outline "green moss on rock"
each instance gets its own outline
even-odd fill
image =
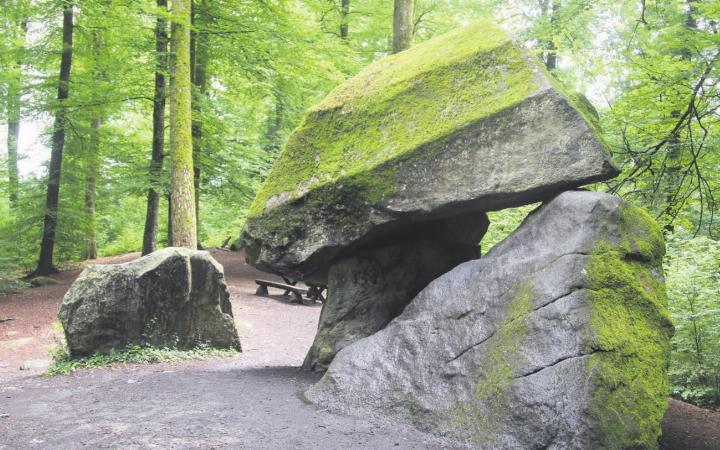
[[[371,197],[382,196],[392,189],[392,177],[362,174],[391,160],[408,157],[422,145],[424,155],[441,146],[446,138],[473,123],[519,103],[539,88],[532,63],[528,65],[527,56],[506,33],[484,20],[428,41],[409,50],[378,61],[338,88],[319,104],[311,109],[302,124],[290,137],[280,157],[251,208],[250,217],[261,215],[273,197],[283,195],[290,199],[299,198],[309,191],[342,179],[348,179]]]
[[[528,316],[532,310],[532,290],[529,284],[524,284],[507,304],[503,317],[503,321],[489,345],[486,356],[478,373],[470,402],[456,405],[457,423],[459,434],[468,435],[469,439],[477,444],[487,446],[497,434],[495,429],[499,417],[503,417],[511,406],[507,402],[508,391],[512,386],[515,365],[517,361],[528,331],[527,322]]]
[[[658,272],[664,252],[664,241],[658,227],[643,210],[624,203],[620,209],[620,227],[622,240],[618,246],[602,243],[598,244],[588,261],[587,272],[591,294],[592,324],[590,374],[595,386],[590,405],[590,411],[596,424],[595,432],[602,435],[601,441],[607,442],[608,448],[617,449],[633,448],[644,449],[656,448],[661,431],[660,424],[667,406],[668,383],[665,371],[668,361],[672,328],[662,276]]]

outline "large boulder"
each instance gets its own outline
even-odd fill
[[[304,370],[324,371],[339,350],[362,338],[369,336],[382,329],[403,311],[406,305],[431,281],[463,262],[480,257],[480,248],[478,243],[487,230],[489,223],[486,215],[482,213],[465,217],[465,225],[455,224],[454,230],[465,227],[468,233],[447,235],[437,230],[434,235],[361,250],[351,257],[341,259],[330,267],[328,278],[328,297],[323,306],[315,339],[303,363]]]
[[[86,267],[64,297],[59,313],[70,354],[77,357],[123,349],[132,344],[148,344],[153,346],[189,349],[202,345],[240,350],[240,342],[234,323],[223,268],[206,251],[194,251],[182,248],[166,248],[131,262],[114,265],[94,265]]]
[[[424,430],[455,438],[482,449],[655,449],[667,400],[668,385],[666,375],[672,326],[667,310],[662,268],[665,241],[657,226],[645,212],[609,194],[575,191],[563,193],[531,214],[515,232],[480,259],[465,263],[430,283],[387,328],[340,351],[321,380],[306,393],[307,398],[318,404],[347,412],[384,415],[409,422]]]
[[[566,95],[522,45],[488,22],[481,22],[457,30],[378,61],[339,87],[310,111],[298,129],[291,136],[251,208],[240,240],[249,262],[261,270],[282,273],[305,279],[323,279],[329,266],[338,256],[352,254],[357,248],[425,226],[426,222],[447,219],[470,210],[492,210],[540,201],[558,192],[617,175],[601,140],[595,132],[593,112],[585,100]]]

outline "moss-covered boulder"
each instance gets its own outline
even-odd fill
[[[71,355],[77,357],[123,349],[134,344],[173,348],[190,349],[203,345],[216,348],[240,350],[240,341],[234,324],[227,286],[225,282],[223,268],[205,251],[193,251],[183,248],[167,248],[124,264],[87,266],[65,295],[59,311],[59,317],[64,329],[67,344]]]
[[[489,22],[480,22],[457,30],[378,61],[336,89],[318,105],[311,108],[301,125],[291,136],[253,204],[241,240],[250,263],[261,269],[305,277],[323,268],[339,254],[392,233],[401,233],[426,221],[446,218],[471,210],[490,210],[534,202],[566,189],[615,176],[616,172],[594,127],[594,118],[586,103],[563,93],[526,49]]]
[[[561,194],[531,214],[517,230],[482,258],[462,264],[429,284],[388,327],[339,351],[323,378],[305,394],[309,400],[322,405],[352,413],[388,415],[434,433],[450,436],[481,449],[651,449],[657,447],[661,420],[667,405],[668,384],[666,377],[672,327],[667,309],[662,267],[664,240],[657,226],[645,212],[610,194],[573,191]]]

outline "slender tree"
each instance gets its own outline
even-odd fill
[[[556,32],[558,17],[560,6],[560,0],[552,0],[550,5],[547,4],[547,1],[543,2],[543,15],[549,14],[550,34],[541,42],[541,46],[545,49],[545,56],[544,60],[546,68],[549,70],[553,70],[557,68],[558,61],[557,50],[554,39],[555,32]]]
[[[83,254],[83,259],[97,259],[96,221],[95,217],[96,205],[96,182],[99,170],[100,152],[100,128],[103,120],[101,107],[97,107],[91,120],[90,135],[88,150],[86,157],[85,190],[84,204],[85,222],[85,243]],[[101,67],[101,55],[103,43],[102,31],[98,28],[93,30],[92,35],[93,75],[95,80],[101,80],[107,77]]]
[[[394,0],[393,29],[393,54],[407,49],[411,46],[413,37],[414,15],[414,0]]]
[[[10,206],[14,208],[17,204],[19,187],[18,162],[18,143],[20,120],[20,113],[22,66],[21,52],[17,52],[16,56],[7,86],[6,109],[7,119],[7,151],[8,155],[7,160],[8,180],[9,182],[8,191]],[[12,34],[16,41],[24,43],[27,30],[27,21],[23,20],[13,26]]]
[[[209,0],[200,0],[193,4],[193,26],[194,30],[191,36],[191,74],[192,82],[195,88],[192,104],[192,128],[194,173],[195,209],[197,240],[197,247],[202,248],[200,237],[201,222],[200,217],[200,193],[201,170],[200,157],[205,149],[203,138],[202,106],[207,92],[207,68],[209,60],[208,35],[206,27],[209,21]]]
[[[143,238],[142,254],[144,255],[154,252],[157,248],[157,234],[160,198],[159,187],[163,164],[165,133],[165,108],[167,92],[165,74],[168,68],[168,60],[167,49],[168,45],[167,20],[163,14],[167,9],[167,0],[157,0],[157,6],[160,13],[156,19],[155,34],[155,44],[156,64],[153,106],[152,141],[152,152],[150,168],[150,180],[151,184],[147,194],[147,207]],[[168,234],[172,231],[169,227]],[[169,239],[169,245],[173,244]]]
[[[84,259],[97,259],[96,221],[95,217],[96,203],[96,180],[98,175],[99,165],[100,141],[100,128],[102,120],[98,115],[91,120],[91,133],[89,145],[89,151],[86,160],[86,177],[84,205],[86,233],[85,242],[85,246],[83,254]]]
[[[192,140],[191,97],[190,36],[191,21],[190,0],[174,0],[172,11],[172,23],[170,41],[171,58],[170,73],[170,123],[171,189],[173,245],[195,249],[197,245]]]
[[[340,33],[340,37],[344,40],[348,40],[349,25],[350,0],[341,0],[341,16]]]
[[[46,275],[58,272],[53,263],[53,256],[56,234],[63,150],[65,142],[65,132],[66,120],[64,102],[69,97],[69,83],[72,59],[73,43],[73,3],[65,2],[63,7],[62,46],[61,60],[57,96],[58,101],[53,128],[51,154],[47,186],[47,191],[42,240],[37,268],[31,275]]]

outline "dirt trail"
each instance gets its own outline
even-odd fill
[[[27,290],[0,298],[0,318],[14,318],[0,324],[0,449],[50,448],[54,449],[97,448],[318,448],[329,449],[442,448],[451,446],[408,427],[334,414],[302,402],[298,397],[316,378],[298,369],[316,331],[320,307],[289,304],[283,297],[260,298],[254,295],[254,278],[267,276],[246,265],[240,254],[219,251],[212,253],[225,268],[234,313],[244,352],[233,358],[217,360],[88,370],[64,376],[44,377],[41,368],[19,371],[19,365],[30,360],[47,360],[46,347],[53,343],[59,333],[51,328],[62,297],[80,271],[65,272],[56,277],[62,284]],[[664,423],[663,449],[720,450],[720,415],[672,399]],[[133,254],[97,261],[101,263],[123,262],[139,256]]]

